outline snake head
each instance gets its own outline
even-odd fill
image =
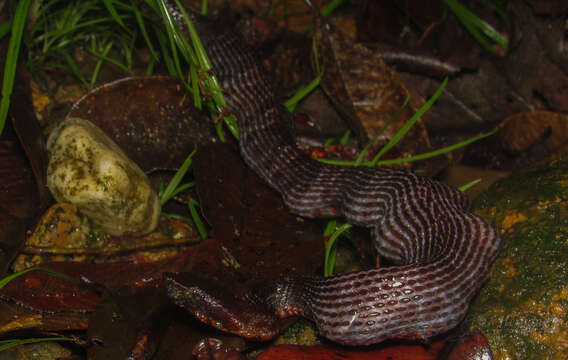
[[[177,305],[194,316],[199,320],[220,330],[248,338],[267,340],[275,336],[283,330],[284,326],[278,317],[267,309],[255,306],[245,299],[237,296],[213,281],[201,278],[189,273],[164,273],[164,282],[167,295]]]

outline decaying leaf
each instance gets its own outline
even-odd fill
[[[158,227],[155,232],[142,237],[137,237],[126,235],[115,237],[106,234],[92,225],[91,221],[73,205],[64,203],[59,203],[52,206],[42,217],[12,266],[15,271],[19,271],[45,261],[61,261],[75,259],[75,261],[119,261],[152,262],[171,255],[175,253],[178,246],[201,241],[194,228],[179,220],[161,217]]]
[[[400,110],[409,93],[399,77],[388,65],[370,50],[359,44],[354,43],[342,37],[340,33],[321,24],[316,32],[316,39],[324,73],[321,85],[327,94],[333,101],[335,105],[350,123],[350,127],[356,131],[360,138],[364,141],[371,139],[382,130],[392,117],[397,117],[396,121],[380,135],[377,146],[383,146],[392,136],[412,115],[414,111],[411,105]],[[398,153],[409,155],[425,152],[430,148],[430,142],[424,126],[420,120],[397,146]]]
[[[520,113],[510,116],[500,125],[498,134],[504,148],[508,151],[515,153],[523,152],[536,143],[542,142],[549,151],[556,151],[567,145],[568,141],[568,116],[563,114],[547,111],[532,111]]]

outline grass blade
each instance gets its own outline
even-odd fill
[[[75,341],[71,338],[61,337],[47,337],[45,338],[38,338],[20,339],[16,339],[0,340],[0,352],[10,349],[10,348],[22,345],[37,343],[51,341]]]
[[[12,19],[9,20],[1,24],[0,25],[0,39],[1,39],[9,33],[10,33],[12,26]]]
[[[153,45],[151,40],[150,39],[143,17],[142,13],[138,7],[137,6],[133,6],[133,10],[135,17],[137,23],[141,33],[146,45],[150,51],[152,55],[153,60],[157,60],[159,58],[158,54]]]
[[[480,18],[469,10],[458,1],[456,0],[443,0],[443,2],[456,16],[463,25],[483,48],[492,53],[497,53],[491,45],[486,39],[484,35],[492,41],[499,45],[506,50],[509,44],[507,37],[498,32],[495,28]]]
[[[192,219],[193,222],[197,229],[199,233],[201,238],[204,239],[207,237],[207,231],[199,215],[196,207],[198,207],[199,203],[195,200],[193,198],[189,198],[188,203],[188,208],[190,212]]]
[[[449,79],[446,77],[440,86],[432,97],[422,106],[418,110],[403,126],[379,152],[375,157],[372,162],[372,164],[376,164],[380,158],[401,140],[408,131],[417,121],[435,102],[442,93]]]
[[[475,142],[492,135],[496,132],[491,131],[455,144],[439,149],[435,150],[431,152],[425,153],[410,157],[404,158],[385,160],[377,162],[376,165],[385,165],[402,163],[416,161],[425,159],[437,156],[453,151],[457,149],[468,145],[471,143]]]
[[[130,31],[126,25],[125,25],[114,6],[112,0],[102,0],[102,1],[107,9],[112,18],[122,27],[128,32]]]
[[[184,161],[163,192],[162,191],[159,197],[160,199],[160,206],[162,206],[174,196],[180,191],[176,191],[180,182],[186,174],[192,162],[193,157],[197,150],[193,150]]]
[[[463,192],[467,191],[467,190],[480,182],[482,180],[479,178],[474,180],[473,180],[468,183],[465,184],[459,187],[458,190]]]
[[[4,287],[10,282],[15,279],[29,272],[34,271],[40,271],[59,278],[71,281],[75,281],[74,279],[66,275],[56,271],[48,268],[37,267],[35,268],[29,268],[13,274],[11,274],[1,279],[0,280],[0,290]]]
[[[0,136],[2,133],[7,119],[10,103],[10,98],[12,93],[20,48],[22,40],[22,36],[31,2],[31,0],[20,0],[17,5],[12,24],[10,41],[9,42],[4,71],[4,75],[2,83],[2,97],[0,101]]]
[[[352,224],[345,223],[335,229],[335,230],[331,236],[326,247],[324,269],[324,276],[327,277],[332,276],[334,268],[335,262],[336,248],[335,244],[340,235],[352,227]]]
[[[321,73],[313,79],[308,85],[300,87],[292,97],[283,104],[289,112],[293,113],[299,102],[315,89],[320,84],[323,73]]]

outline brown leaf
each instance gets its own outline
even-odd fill
[[[0,292],[0,299],[15,303],[25,308],[42,313],[71,312],[88,312],[93,311],[99,300],[99,294],[89,287],[82,283],[69,281],[38,271],[32,271],[17,278],[6,285]],[[42,264],[42,266],[67,275],[77,280],[81,276],[110,288],[127,285],[134,287],[143,287],[154,283],[159,283],[163,272],[176,272],[182,270],[191,251],[186,251],[178,255],[152,263],[135,264],[125,263],[104,263],[90,264],[74,262],[54,262]]]
[[[24,67],[20,65],[16,74],[15,82],[10,104],[10,115],[12,123],[21,145],[24,150],[35,177],[35,188],[39,198],[39,207],[34,208],[36,214],[40,213],[45,210],[51,201],[51,196],[46,185],[47,164],[48,162],[44,137],[39,123],[34,113],[31,92],[29,85],[31,80],[27,71]]]
[[[194,227],[178,219],[161,217],[157,229],[148,235],[135,237],[127,234],[120,236],[112,236],[105,234],[94,227],[86,216],[80,213],[74,205],[63,203],[58,203],[49,208],[38,222],[32,234],[27,240],[12,266],[15,271],[19,271],[42,262],[57,260],[66,255],[68,261],[77,256],[77,261],[92,262],[119,261],[137,263],[152,262],[171,255],[181,246],[199,242],[200,238]]]
[[[323,239],[321,231],[313,221],[297,218],[284,207],[279,194],[269,188],[249,169],[244,165],[239,154],[225,146],[212,145],[200,148],[195,158],[194,169],[202,210],[212,227],[217,242],[208,241],[210,251],[209,258],[219,270],[212,270],[216,277],[224,280],[230,288],[239,287],[250,280],[270,279],[287,274],[313,274],[323,260]],[[207,273],[202,265],[196,268]]]
[[[316,33],[319,54],[323,61],[324,74],[321,85],[325,91],[348,121],[363,142],[371,139],[384,128],[389,119],[397,114],[408,95],[408,91],[397,74],[378,57],[367,48],[359,44],[355,44],[341,36],[338,31],[327,30],[321,25]],[[424,125],[419,120],[392,152],[407,156],[424,152],[430,149],[430,144]],[[379,148],[387,143],[394,134],[414,113],[412,106],[407,106],[402,111],[395,122],[382,133],[377,144]]]
[[[187,91],[179,81],[166,76],[126,78],[107,84],[92,91],[76,102],[66,118],[77,117],[87,119],[95,124],[117,143],[130,159],[140,166],[145,172],[155,169],[177,169],[194,147],[209,142],[214,134],[208,118],[194,108],[191,97],[187,95]]]
[[[478,332],[477,333],[460,337],[453,345],[449,354],[443,359],[450,360],[478,360],[485,359],[489,360],[494,358],[486,338],[482,333]]]
[[[25,240],[26,232],[39,208],[39,200],[33,173],[23,151],[15,137],[9,124],[3,134],[3,139],[0,143],[0,196],[2,200],[0,204],[0,212],[3,216],[0,220],[0,277],[4,274]]]
[[[89,321],[88,338],[95,341],[95,345],[88,348],[88,359],[126,359],[130,353],[142,355],[147,351],[151,354],[155,348],[154,344],[143,344],[144,341],[152,343],[155,339],[159,342],[163,331],[167,328],[171,319],[171,314],[164,310],[167,302],[162,293],[156,288],[135,289],[129,288],[122,288],[117,291],[105,294],[97,307],[96,311],[92,313]],[[138,338],[138,330],[145,326],[148,319],[152,319],[155,326],[156,333],[146,333],[143,340]],[[138,348],[133,349],[138,342]]]
[[[505,149],[513,153],[519,153],[525,151],[530,147],[538,143],[542,142],[550,152],[558,150],[568,143],[568,116],[563,114],[546,111],[530,111],[516,114],[508,117],[499,127],[498,135]]]
[[[2,300],[0,303],[0,334],[12,333],[17,331],[32,330],[43,332],[74,330],[82,331],[86,329],[88,322],[88,313],[72,311],[61,311],[54,313],[43,313],[23,307],[11,302]]]
[[[341,360],[382,360],[435,360],[437,354],[444,342],[438,342],[429,346],[415,345],[406,345],[380,346],[376,349],[369,349],[362,351],[358,351],[339,347],[315,346],[279,345],[271,347],[266,351],[260,354],[257,359],[260,360],[285,360],[292,359],[299,360],[318,359]]]
[[[14,302],[19,305],[26,308],[43,313],[49,312],[49,313],[69,311],[82,312],[88,312],[94,309],[99,300],[99,295],[95,292],[84,285],[47,274],[43,272],[36,271],[32,271],[13,280],[0,290],[0,298]]]

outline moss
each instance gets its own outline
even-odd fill
[[[301,318],[291,326],[280,336],[276,339],[275,344],[284,344],[307,345],[312,345],[320,343],[317,337],[317,331],[314,326],[311,322],[305,319]]]
[[[499,230],[503,240],[503,246],[490,274],[490,279],[473,303],[468,319],[472,330],[481,330],[486,334],[491,344],[496,359],[525,358],[562,358],[568,348],[568,318],[567,314],[568,296],[568,214],[568,160],[558,157],[496,183],[485,195],[476,202],[482,216],[492,221]]]

